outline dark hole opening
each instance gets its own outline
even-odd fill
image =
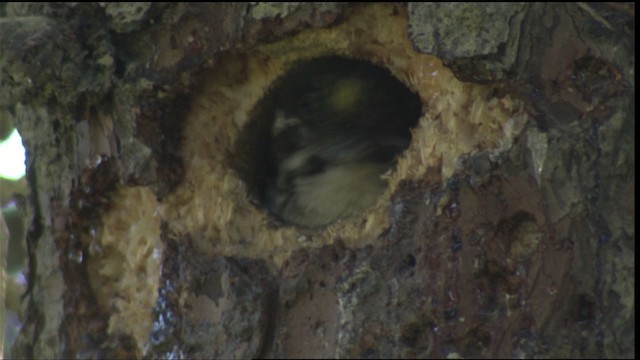
[[[273,83],[269,90],[252,111],[250,120],[240,137],[235,153],[233,165],[247,185],[251,197],[256,204],[268,210],[274,218],[286,223],[307,227],[321,226],[360,213],[374,204],[387,186],[381,175],[394,166],[398,155],[409,147],[411,139],[411,128],[416,125],[421,114],[420,98],[384,68],[366,61],[334,56],[328,56],[299,62]]]

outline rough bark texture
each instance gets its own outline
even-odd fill
[[[389,201],[388,224],[375,239],[354,247],[337,234],[320,246],[301,239],[282,261],[248,252],[203,251],[198,245],[207,232],[177,230],[168,217],[148,217],[184,184],[183,135],[192,100],[205,85],[200,74],[216,68],[225,56],[247,53],[260,44],[282,40],[305,29],[324,28],[345,22],[366,5],[352,6],[302,4],[268,5],[227,4],[8,4],[0,21],[0,115],[13,118],[27,149],[31,212],[28,220],[29,286],[23,300],[23,329],[11,352],[16,357],[442,357],[633,357],[635,352],[634,243],[635,204],[634,7],[626,4],[425,4],[393,5],[392,13],[408,21],[407,34],[416,51],[437,56],[463,81],[499,85],[495,91],[512,95],[524,103],[530,118],[512,144],[498,152],[480,149],[460,156],[454,173],[444,179],[438,169],[419,179],[400,181]],[[133,208],[146,220],[129,224],[111,214]],[[134,240],[131,227],[142,234]]]

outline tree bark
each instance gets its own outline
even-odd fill
[[[23,327],[10,355],[16,357],[458,357],[633,357],[635,353],[634,238],[635,206],[634,6],[626,4],[411,4],[407,5],[235,4],[7,4],[0,19],[0,113],[13,118],[27,150],[27,172],[31,193],[26,242],[29,255],[28,288],[22,300]],[[385,201],[362,218],[319,230],[302,230],[269,222],[261,206],[251,206],[252,150],[260,146],[260,123],[250,121],[252,101],[263,90],[274,77],[266,69],[328,52],[373,59],[416,87],[428,112],[413,136],[434,129],[433,149],[416,143],[398,166]],[[448,92],[465,95],[473,110],[509,114],[492,129],[436,109],[447,101]],[[454,72],[442,90],[424,87],[428,77],[417,70],[431,54],[441,73]],[[243,97],[224,91],[241,85],[247,78]],[[421,166],[408,162],[427,150]]]

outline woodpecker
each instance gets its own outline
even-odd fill
[[[330,56],[301,62],[275,83],[270,93],[270,139],[267,180],[263,197],[264,204],[274,216],[287,223],[305,227],[317,227],[360,214],[373,205],[384,192],[387,184],[382,175],[394,166],[397,156],[410,145],[411,129],[417,122],[421,114],[421,104],[418,96],[383,68],[366,61]]]

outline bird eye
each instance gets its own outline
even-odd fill
[[[289,71],[276,80],[269,91],[255,107],[245,138],[253,138],[250,158],[243,176],[255,201],[268,210],[272,216],[286,223],[307,227],[326,225],[339,219],[357,215],[373,205],[387,187],[381,176],[392,167],[397,156],[409,146],[411,140],[410,129],[417,124],[422,108],[420,98],[384,68],[367,61],[334,56],[328,56],[298,62],[292,65]]]

